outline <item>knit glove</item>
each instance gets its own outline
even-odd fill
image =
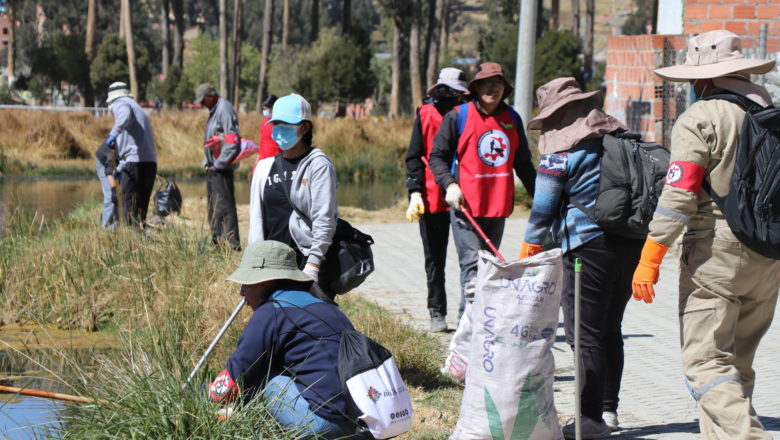
[[[406,212],[406,217],[409,222],[411,222],[415,220],[419,220],[420,215],[425,213],[424,205],[421,193],[417,192],[412,192],[410,196],[409,206]]]
[[[633,276],[632,283],[633,296],[635,300],[652,303],[655,296],[653,285],[658,282],[660,264],[669,247],[660,244],[647,237],[642,250],[640,260]]]
[[[521,259],[532,257],[539,253],[543,251],[543,246],[535,244],[528,243],[524,241],[521,246],[521,249],[519,257]]]
[[[462,191],[457,183],[451,183],[446,190],[445,199],[448,204],[454,209],[460,209],[460,206],[465,204],[464,199]]]
[[[316,282],[318,282],[318,275],[320,268],[310,263],[307,263],[304,267],[302,271]]]

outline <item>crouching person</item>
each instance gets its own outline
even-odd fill
[[[355,425],[346,419],[347,401],[342,393],[338,372],[338,355],[341,330],[354,329],[349,320],[336,305],[329,301],[320,293],[311,294],[313,279],[298,269],[295,250],[276,240],[251,243],[246,249],[239,267],[227,279],[242,285],[240,293],[254,311],[234,351],[227,361],[226,367],[209,386],[209,396],[214,401],[228,403],[240,398],[246,400],[259,395],[268,402],[270,412],[284,428],[301,429],[304,436],[317,436],[321,438],[337,438],[355,432]]]

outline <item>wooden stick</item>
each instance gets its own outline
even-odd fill
[[[90,398],[66,394],[50,392],[39,390],[20,388],[0,385],[0,392],[12,393],[17,394],[46,398],[89,404],[96,403],[96,400]],[[101,401],[97,401],[97,403],[106,403]]]

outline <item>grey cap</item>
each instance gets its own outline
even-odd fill
[[[210,94],[217,94],[215,87],[209,83],[202,83],[197,87],[195,95],[195,99],[192,104],[202,104],[203,99]]]
[[[286,244],[276,241],[269,240],[252,243],[245,249],[239,266],[226,280],[242,284],[249,285],[272,280],[290,280],[304,282],[314,281],[297,267],[296,252]]]

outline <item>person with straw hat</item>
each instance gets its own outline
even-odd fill
[[[341,389],[338,370],[338,358],[341,331],[355,329],[348,318],[314,286],[312,278],[298,269],[295,250],[280,242],[268,240],[248,244],[238,268],[225,279],[241,285],[240,293],[253,311],[234,352],[229,357],[225,367],[208,387],[210,399],[225,405],[240,399],[249,400],[259,393],[268,403],[270,412],[283,428],[297,430],[306,438],[343,438],[357,427],[345,417],[348,407],[347,399]]]
[[[542,251],[545,244],[555,241],[564,253],[564,265],[562,305],[567,343],[574,347],[574,262],[578,257],[583,263],[581,282],[581,348],[580,361],[584,379],[580,397],[582,412],[582,439],[606,438],[618,427],[617,410],[624,358],[621,326],[624,310],[631,296],[631,276],[638,261],[643,242],[621,237],[602,230],[591,217],[571,201],[576,201],[588,208],[594,208],[599,188],[604,135],[626,130],[624,124],[601,110],[602,96],[600,91],[583,92],[574,77],[556,78],[542,86],[536,91],[540,112],[529,124],[527,128],[541,130],[539,141],[540,163],[537,169],[536,191],[519,258],[528,258]],[[564,438],[575,438],[575,424],[563,426]]]
[[[739,37],[729,31],[715,30],[688,39],[685,64],[656,69],[656,74],[668,81],[689,82],[698,100],[677,119],[672,130],[670,164],[665,187],[649,227],[650,231],[633,277],[633,294],[635,299],[651,303],[656,295],[653,286],[658,280],[660,263],[667,250],[685,229],[680,260],[679,309],[683,368],[689,389],[700,409],[699,425],[703,439],[771,439],[759,420],[752,403],[755,374],[752,364],[758,344],[772,322],[778,295],[780,262],[760,255],[740,242],[731,231],[721,211],[711,197],[711,191],[722,196],[728,193],[746,110],[741,106],[725,99],[705,99],[716,94],[735,94],[762,108],[771,106],[770,96],[764,88],[750,81],[750,74],[765,74],[774,67],[775,61],[744,58]]]
[[[502,66],[494,62],[481,63],[474,77],[467,85],[472,100],[456,107],[444,116],[440,127],[434,138],[434,145],[429,162],[436,181],[446,192],[445,199],[450,206],[450,218],[461,271],[461,302],[458,314],[463,315],[467,297],[472,299],[476,286],[478,251],[489,249],[460,210],[465,207],[495,246],[500,247],[506,218],[513,210],[515,188],[513,170],[518,176],[529,194],[533,195],[536,175],[522,122],[519,116],[505,101],[514,89],[504,74]]]
[[[409,221],[418,220],[424,251],[428,294],[427,303],[431,320],[430,331],[435,332],[446,332],[447,298],[445,287],[445,269],[450,223],[449,208],[429,166],[429,160],[433,145],[433,139],[439,129],[444,115],[461,102],[464,94],[468,92],[465,73],[459,69],[448,67],[441,69],[437,82],[427,91],[428,97],[425,103],[418,108],[406,157],[407,177],[407,186],[409,193],[409,206],[405,215]]]
[[[98,149],[96,155],[106,178],[109,190],[103,189],[104,201],[103,226],[109,228],[114,211],[115,189],[118,183],[121,182],[122,221],[128,225],[143,226],[145,222],[156,175],[157,157],[150,120],[141,107],[135,101],[126,82],[115,82],[108,87],[106,102],[114,117],[114,123],[108,137]],[[116,165],[111,158],[116,155]]]

